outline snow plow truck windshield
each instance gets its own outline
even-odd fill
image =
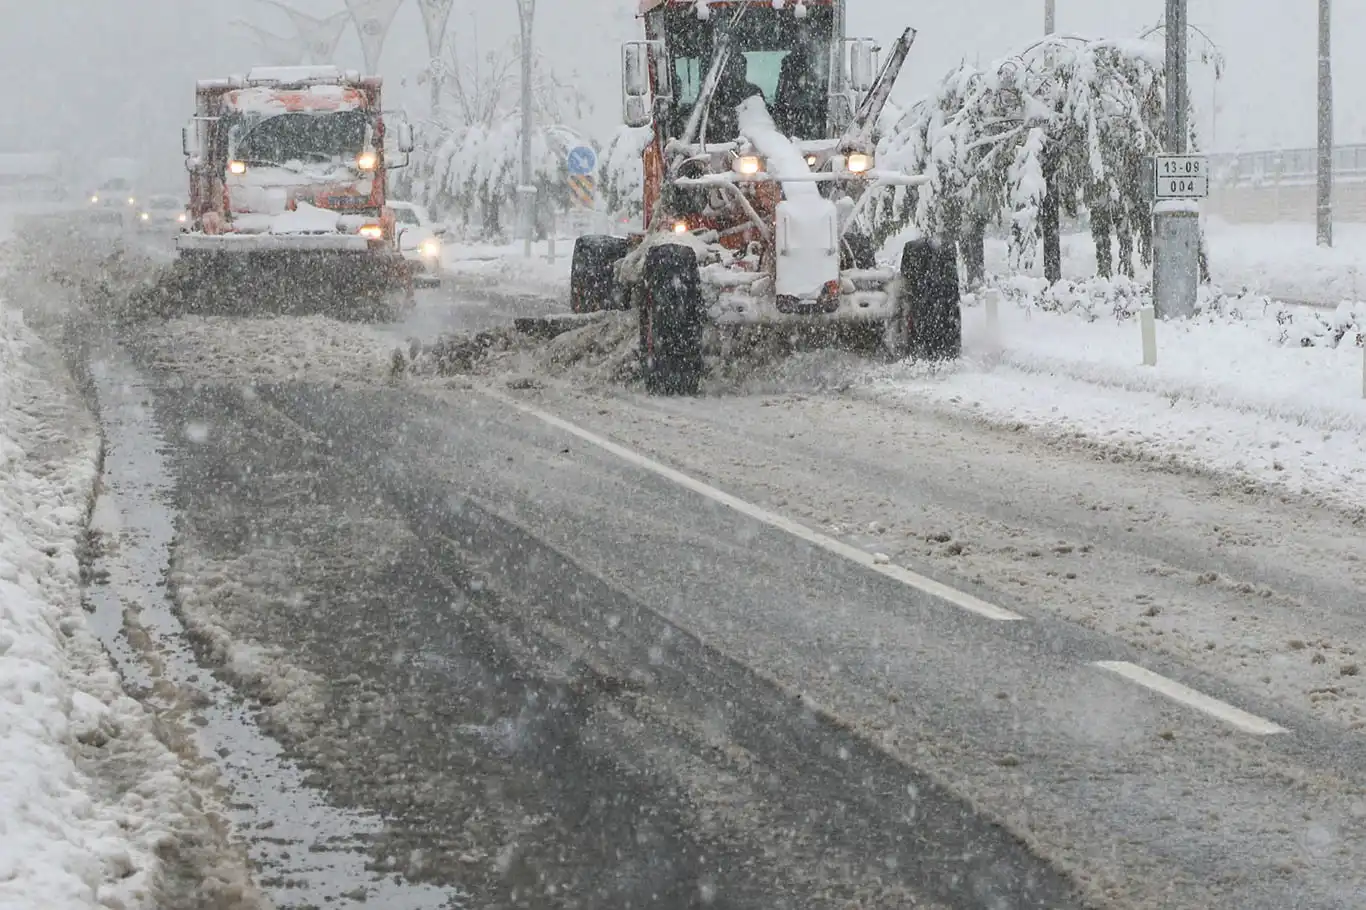
[[[229,129],[229,153],[232,158],[249,162],[281,165],[292,162],[314,162],[353,161],[365,149],[369,123],[367,114],[362,110],[321,112],[292,112],[269,115],[254,113],[241,114],[234,117]]]

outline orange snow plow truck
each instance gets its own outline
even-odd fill
[[[407,165],[414,143],[411,126],[400,117],[382,112],[382,79],[328,66],[256,67],[246,75],[197,82],[195,117],[183,130],[183,146],[190,183],[188,220],[177,240],[177,258],[170,281],[175,309],[292,312],[304,310],[381,316],[400,301],[411,301],[412,276],[399,247],[395,218],[386,205],[386,171]]]

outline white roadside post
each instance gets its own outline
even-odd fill
[[[1154,306],[1143,306],[1139,311],[1142,340],[1143,364],[1147,366],[1156,366],[1157,360],[1156,324]]]
[[[986,291],[984,295],[984,301],[986,320],[988,347],[994,353],[1000,349],[999,312],[1001,293],[999,289],[993,288]]]

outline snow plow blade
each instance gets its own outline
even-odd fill
[[[549,339],[604,319],[606,314],[601,312],[590,313],[565,313],[534,317],[520,317],[514,319],[514,327],[519,333],[538,338]]]
[[[361,237],[325,236],[289,238],[289,244],[275,243],[272,237],[231,238],[229,242],[202,246],[182,243],[177,260],[145,296],[140,309],[169,317],[186,314],[277,315],[320,314],[337,317],[380,320],[392,317],[412,299],[412,274],[405,260],[396,253],[372,250]]]

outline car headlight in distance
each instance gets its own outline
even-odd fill
[[[761,172],[763,168],[763,162],[759,156],[741,156],[737,158],[734,167],[735,171],[743,176],[754,176]]]
[[[368,239],[377,240],[383,238],[383,229],[380,225],[374,224],[369,224],[361,227],[358,231],[359,235]]]
[[[127,200],[128,205],[135,205],[136,201],[135,197],[129,197]]]
[[[150,218],[150,214],[147,212],[141,212],[139,218],[143,221],[148,221]]]
[[[90,202],[93,204],[97,204],[99,201],[99,195],[92,195],[90,198]]]
[[[852,173],[859,174],[864,173],[872,169],[873,165],[873,156],[861,153],[853,153],[847,156],[846,165],[848,170]]]
[[[429,258],[435,258],[439,256],[441,249],[440,241],[435,238],[428,238],[421,242],[420,250],[422,255]]]

